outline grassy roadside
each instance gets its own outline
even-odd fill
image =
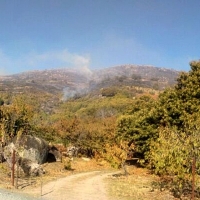
[[[152,183],[158,181],[157,177],[149,173],[148,170],[141,168],[137,168],[132,166],[130,167],[129,165],[128,169],[129,175],[124,177],[123,172],[121,174],[117,174],[106,179],[109,194],[111,198],[111,199],[120,200],[174,200],[175,198],[167,191],[161,191],[152,187]]]

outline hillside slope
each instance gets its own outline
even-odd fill
[[[0,93],[8,92],[14,94],[29,92],[34,93],[38,92],[41,93],[46,93],[56,95],[64,92],[72,96],[76,92],[90,91],[92,89],[104,87],[108,87],[113,85],[117,86],[126,85],[132,85],[151,88],[154,87],[157,89],[162,90],[167,87],[174,84],[179,72],[174,70],[149,66],[129,65],[122,65],[120,66],[112,67],[99,70],[95,70],[90,73],[83,73],[79,71],[71,69],[58,69],[39,71],[33,71],[16,74],[8,76],[0,76]]]

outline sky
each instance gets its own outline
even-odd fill
[[[62,68],[73,68],[87,70],[99,69],[127,64],[148,65],[186,71],[190,70],[189,62],[193,60],[198,60],[200,56],[200,0],[90,0],[0,0],[0,75],[5,75],[19,73],[26,71]]]

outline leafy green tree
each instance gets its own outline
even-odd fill
[[[166,90],[160,95],[157,107],[156,117],[160,121],[160,125],[169,127],[172,126],[176,126],[178,130],[181,129],[183,130],[188,127],[185,125],[188,124],[190,119],[194,117],[195,113],[199,113],[200,105],[200,62],[195,61],[190,63],[191,67],[191,69],[188,73],[184,72],[180,74],[179,78],[177,79],[177,83],[174,88],[168,89]]]
[[[200,120],[197,121],[191,121],[187,128],[187,133],[180,130],[175,129],[171,128],[163,128],[160,130],[158,139],[156,141],[152,141],[150,149],[149,160],[149,164],[151,168],[154,172],[162,177],[168,176],[170,181],[170,187],[175,196],[180,198],[184,195],[187,196],[191,194],[193,200],[195,195],[195,190],[199,192],[199,188],[195,186],[197,182],[196,178],[200,171],[199,157],[200,155]]]
[[[130,142],[134,142],[135,146],[135,152],[140,154],[145,157],[149,151],[149,146],[152,140],[156,140],[159,136],[158,129],[164,127],[173,128],[173,130],[178,130],[177,135],[180,131],[184,133],[189,136],[192,129],[188,128],[191,124],[191,120],[195,122],[198,118],[198,115],[200,107],[200,62],[194,62],[196,61],[190,63],[192,69],[188,73],[184,72],[180,74],[179,78],[177,79],[177,83],[174,87],[167,89],[162,93],[160,95],[157,101],[148,100],[147,96],[136,100],[132,107],[132,111],[129,112],[129,115],[125,115],[121,117],[118,121],[117,130],[119,136]]]
[[[150,164],[152,169],[154,169],[155,173],[161,175],[176,175],[181,178],[186,177],[186,173],[187,174],[191,172],[193,158],[198,159],[200,152],[200,124],[198,123],[192,127],[188,127],[189,135],[184,132],[173,129],[165,128],[161,128],[159,132],[159,136],[157,140],[151,142],[151,149],[149,157]],[[200,170],[200,166],[198,162],[196,165],[197,169]]]
[[[200,61],[195,61],[190,63],[192,69],[187,73],[185,72],[181,73],[174,88],[169,89],[160,95],[154,117],[159,121],[160,130],[157,140],[153,141],[151,144],[149,160],[155,172],[161,175],[172,175],[174,180],[176,176],[179,187],[175,189],[184,194],[185,189],[192,192],[194,198],[195,174],[200,172],[200,167],[198,159],[200,155],[200,123],[199,119],[200,115]],[[184,184],[189,182],[191,184]]]
[[[12,104],[8,105],[1,106],[1,108],[0,112],[1,112],[0,118],[1,132],[2,142],[5,143],[9,141],[11,139],[18,134],[18,132],[25,134],[30,134],[31,130],[31,123],[30,125],[31,118],[33,114],[33,111],[29,105],[25,104],[25,102],[20,98],[17,97],[13,99]]]
[[[148,96],[141,96],[140,98],[136,99],[129,113],[120,117],[119,118],[117,122],[117,128],[116,132],[117,136],[116,137],[121,139],[122,141],[127,142],[130,147],[133,143],[135,155],[140,156],[138,157],[144,158],[145,153],[148,152],[151,139],[156,135],[156,130],[157,132],[156,126],[157,126],[153,121],[153,111],[155,103],[153,99]]]

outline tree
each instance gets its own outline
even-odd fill
[[[177,80],[177,84],[173,87],[165,90],[164,92],[160,94],[157,101],[148,100],[148,97],[143,97],[137,100],[132,106],[132,111],[127,115],[122,116],[118,121],[117,130],[119,135],[126,140],[133,141],[136,147],[135,148],[136,152],[141,154],[144,158],[147,154],[148,156],[149,147],[151,140],[156,140],[159,136],[159,128],[166,128],[164,127],[172,128],[178,131],[177,135],[180,131],[185,134],[189,136],[192,129],[187,128],[191,125],[191,120],[195,122],[198,118],[198,114],[200,111],[200,61],[196,62],[191,62],[191,71],[181,73]],[[146,159],[148,159],[147,155]]]
[[[196,121],[191,121],[187,128],[187,133],[180,130],[175,129],[171,128],[163,128],[160,130],[158,139],[156,141],[152,141],[151,144],[149,156],[149,164],[151,168],[154,172],[162,177],[168,176],[171,180],[171,189],[174,193],[179,198],[183,195],[188,195],[192,192],[192,199],[194,199],[195,193],[195,188],[197,174],[199,174],[200,170],[199,158],[200,154],[200,120]],[[196,188],[196,192],[197,190],[199,193],[199,188]]]
[[[168,89],[163,92],[160,96],[158,102],[156,116],[159,121],[161,126],[176,126],[178,130],[181,129],[183,130],[188,127],[185,125],[188,124],[190,119],[194,117],[195,113],[199,113],[200,109],[200,62],[195,61],[190,63],[191,67],[191,69],[188,73],[184,72],[180,74],[179,78],[177,79],[177,83],[174,88]]]
[[[115,96],[117,92],[116,88],[112,87],[108,88],[105,88],[101,89],[101,95],[107,97],[111,97]]]
[[[130,146],[134,143],[134,154],[140,157],[140,158],[144,158],[147,151],[148,152],[149,151],[149,147],[151,139],[155,137],[157,135],[156,133],[157,129],[156,128],[157,124],[153,122],[153,112],[155,105],[155,101],[151,98],[148,96],[144,95],[137,99],[136,100],[132,106],[132,110],[127,114],[120,117],[119,118],[117,122],[117,131],[116,133],[118,138],[125,142]]]
[[[25,104],[25,103],[20,97],[16,97],[15,99],[14,97],[12,104],[8,105],[1,106],[0,113],[0,118],[1,132],[2,142],[5,143],[9,141],[11,139],[18,134],[18,132],[25,134],[30,134],[31,129],[31,125],[30,122],[33,115],[33,111],[29,105]]]
[[[164,91],[164,93],[160,95],[155,113],[155,117],[159,123],[160,130],[157,140],[152,141],[150,150],[149,159],[151,166],[155,171],[157,173],[161,175],[176,175],[178,183],[175,184],[181,186],[175,189],[179,191],[179,194],[184,193],[186,188],[189,193],[192,189],[192,199],[194,199],[195,174],[200,172],[200,166],[198,160],[200,153],[200,105],[200,61],[194,61],[190,63],[192,69],[187,73],[185,72],[181,73],[174,88],[169,89]],[[190,182],[188,175],[193,178]]]

